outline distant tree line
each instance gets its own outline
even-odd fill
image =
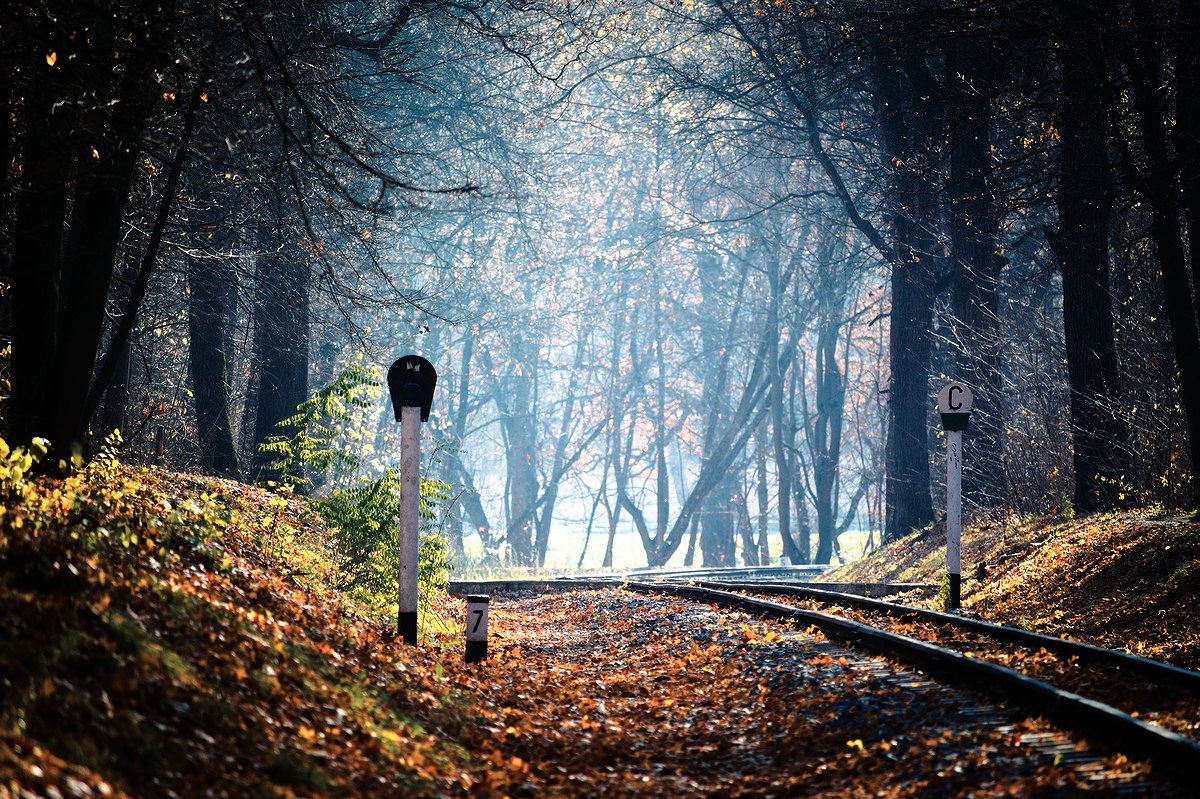
[[[708,564],[836,560],[843,532],[859,526],[890,540],[935,522],[940,445],[932,398],[942,380],[964,380],[979,398],[966,439],[966,495],[975,508],[1093,512],[1142,503],[1198,508],[1193,468],[1200,443],[1200,334],[1192,236],[1197,230],[1200,11],[1187,2],[898,2],[505,4],[248,2],[7,3],[0,11],[0,170],[0,335],[5,340],[0,421],[13,443],[45,435],[61,458],[121,429],[129,456],[150,459],[161,427],[171,465],[263,481],[274,475],[259,447],[311,392],[361,351],[381,363],[408,349],[429,356],[442,374],[435,406],[436,470],[461,489],[447,523],[453,547],[475,534],[486,555],[536,567],[568,520],[610,566],[617,529],[631,526],[650,566],[682,556]],[[387,457],[388,421],[381,411],[376,461]]]
[[[974,507],[1092,512],[1149,502],[1194,509],[1196,323],[1191,232],[1195,167],[1195,14],[1187,3],[923,3],[827,2],[644,6],[621,19],[646,45],[613,50],[570,88],[582,111],[558,136],[582,136],[567,168],[590,228],[568,250],[562,279],[542,267],[531,280],[603,280],[564,299],[550,327],[578,303],[577,357],[564,358],[554,330],[522,331],[521,379],[534,390],[504,392],[522,404],[499,408],[499,423],[541,426],[541,435],[501,435],[498,449],[509,465],[503,534],[519,562],[535,564],[546,554],[527,530],[544,529],[563,473],[552,465],[587,444],[595,520],[609,539],[622,516],[636,528],[651,566],[683,549],[709,565],[765,558],[767,529],[784,530],[783,553],[793,560],[829,560],[848,525],[868,523],[892,539],[935,522],[940,444],[932,399],[941,380],[963,379],[980,397],[967,438],[967,496]],[[544,410],[585,395],[595,404],[591,423],[572,433]],[[463,334],[472,356],[499,343],[476,326]],[[550,386],[572,360],[582,362],[583,382]],[[485,428],[486,395],[473,410]],[[547,260],[551,248],[540,245],[528,256]],[[595,329],[602,308],[612,321]]]

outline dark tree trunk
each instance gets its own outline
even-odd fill
[[[1152,211],[1152,236],[1156,245],[1162,276],[1165,309],[1170,326],[1184,413],[1188,429],[1190,458],[1193,465],[1200,464],[1200,340],[1198,336],[1192,287],[1189,278],[1176,181],[1166,135],[1166,128],[1170,123],[1159,95],[1160,75],[1158,64],[1157,39],[1146,9],[1137,11],[1144,17],[1138,21],[1138,51],[1127,59],[1134,79],[1135,107],[1139,118],[1148,167],[1145,184]],[[1200,481],[1193,479],[1192,508],[1200,508]]]
[[[112,379],[106,389],[100,415],[100,435],[109,436],[114,431],[119,431],[124,441],[128,440],[131,432],[126,426],[129,400],[129,383],[131,371],[131,344],[127,341],[122,346],[116,357],[117,359]]]
[[[29,128],[20,177],[12,255],[12,350],[11,363],[12,397],[6,415],[11,443],[26,443],[36,436],[50,437],[56,402],[53,385],[56,378],[63,244],[73,154],[70,138],[74,122],[66,111],[55,114],[54,101],[67,91],[63,70],[58,70],[39,64],[26,110]]]
[[[954,378],[971,386],[977,398],[968,435],[971,456],[965,460],[964,494],[972,503],[988,507],[1004,503],[1007,492],[1002,440],[1004,427],[1000,355],[1002,340],[1000,333],[999,276],[1005,260],[999,255],[995,239],[999,224],[991,184],[990,102],[987,79],[989,63],[980,52],[984,44],[976,39],[955,38],[947,45],[947,74],[951,89],[949,212],[953,268],[954,339],[958,347]]]
[[[267,228],[264,232],[256,265],[254,313],[254,347],[257,383],[255,390],[255,449],[272,436],[288,434],[279,428],[279,423],[295,415],[299,405],[309,398],[309,270],[302,253],[289,247],[285,209],[289,201],[280,196],[275,206],[279,211],[275,229]],[[256,465],[256,478],[260,480],[274,479],[277,475],[271,466],[272,456],[259,454]]]
[[[161,189],[153,224],[136,268],[131,263],[126,265],[125,275],[128,291],[122,302],[123,310],[113,329],[105,355],[100,361],[86,400],[85,415],[89,418],[94,417],[104,398],[111,381],[123,377],[127,381],[132,338],[142,302],[146,296],[173,204],[189,154],[191,138],[196,124],[198,110],[204,98],[204,84],[196,84],[186,111],[177,147]],[[127,392],[127,387],[114,392],[114,402],[126,402],[120,395]]]
[[[128,67],[110,123],[109,158],[100,157],[92,173],[76,184],[62,289],[62,318],[59,344],[60,378],[58,387],[60,427],[57,440],[81,443],[89,421],[88,397],[104,326],[106,303],[114,272],[125,207],[131,190],[140,139],[147,121],[145,111],[152,106],[156,82],[146,57],[135,59]]]
[[[225,352],[225,336],[235,296],[235,285],[230,271],[215,260],[206,262],[193,259],[188,264],[189,309],[189,369],[192,381],[201,469],[206,472],[236,478],[240,473],[230,420],[229,405],[229,385]]]
[[[100,428],[98,432],[101,436],[108,436],[115,430],[119,430],[124,441],[129,441],[134,431],[127,428],[129,405],[129,393],[132,363],[132,342],[128,336],[119,339],[115,334],[109,345],[109,350],[104,359],[115,358],[111,376],[103,392],[103,397],[99,412]],[[132,287],[137,278],[138,269],[132,260],[124,264],[119,282],[123,289],[114,299],[124,307],[131,308]]]
[[[0,288],[0,344],[1,350],[11,341],[12,325],[12,308],[11,297],[12,267],[11,248],[8,237],[12,229],[10,188],[13,177],[10,173],[12,155],[11,151],[13,108],[12,66],[5,60],[0,65]],[[10,31],[6,28],[0,31],[0,47],[6,51],[14,45]],[[0,402],[0,421],[6,416],[4,405]],[[0,435],[4,433],[2,421],[0,422]]]
[[[1176,61],[1176,120],[1174,144],[1178,160],[1187,236],[1189,243],[1189,263],[1192,280],[1193,315],[1200,320],[1200,286],[1195,282],[1200,270],[1200,49],[1194,45],[1200,38],[1200,3],[1181,3],[1177,36]],[[1199,468],[1193,464],[1193,473]]]
[[[113,52],[111,19],[102,13],[90,18],[88,9],[70,8],[56,19],[47,44],[57,57],[50,65],[42,48],[28,48],[37,53],[28,71],[32,75],[22,134],[24,148],[13,244],[12,285],[12,405],[8,420],[11,438],[22,443],[35,436],[47,437],[60,459],[82,446],[87,432],[89,390],[103,329],[104,313],[123,220],[142,137],[159,93],[154,73],[161,49],[148,42],[125,57],[121,80],[114,84],[109,62],[96,63]],[[168,7],[154,13],[169,14]]]
[[[1071,406],[1076,509],[1084,513],[1109,509],[1117,505],[1124,443],[1117,412],[1119,401],[1118,371],[1109,285],[1108,229],[1113,190],[1108,164],[1108,119],[1104,107],[1106,70],[1098,20],[1074,4],[1065,4],[1059,53],[1062,76],[1060,127],[1061,180],[1057,199],[1060,228],[1049,236],[1062,270],[1064,328]]]
[[[895,540],[933,521],[929,452],[928,414],[931,402],[928,384],[931,360],[931,332],[935,276],[933,268],[934,222],[934,186],[923,160],[928,159],[935,142],[927,130],[935,123],[928,109],[914,106],[918,98],[932,96],[932,80],[922,58],[911,53],[904,59],[903,70],[891,65],[880,69],[879,94],[882,104],[884,155],[893,170],[894,205],[891,214],[896,253],[893,263],[891,281],[889,417],[886,456],[887,460],[885,541]]]

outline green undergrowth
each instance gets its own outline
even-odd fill
[[[219,502],[214,494],[201,490],[183,499],[154,496],[155,471],[137,473],[124,469],[110,451],[103,452],[87,466],[62,479],[32,478],[31,469],[45,450],[44,442],[35,439],[31,447],[11,449],[0,439],[0,503],[0,551],[11,569],[15,564],[31,581],[50,580],[61,574],[76,575],[86,564],[103,560],[111,562],[147,555],[171,563],[186,555],[212,569],[228,568],[228,560],[220,542],[223,530],[236,520],[236,512]]]

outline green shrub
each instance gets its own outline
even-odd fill
[[[399,522],[401,495],[401,480],[398,468],[389,468],[380,478],[333,491],[327,498],[313,500],[314,508],[336,532],[335,537],[339,567],[344,576],[343,588],[364,600],[376,595],[385,601],[395,601],[399,563]],[[432,527],[437,520],[437,507],[449,498],[449,485],[438,481],[422,477],[420,488],[420,515],[422,530],[418,575],[423,588],[433,591],[445,591],[449,566],[445,541]]]
[[[298,406],[296,414],[278,423],[279,428],[292,430],[291,435],[274,435],[258,447],[260,452],[272,453],[278,456],[271,466],[278,471],[278,482],[287,487],[304,487],[313,483],[305,474],[305,470],[338,476],[352,472],[362,464],[347,444],[364,438],[369,413],[376,409],[382,393],[382,381],[377,368],[355,364],[341,372],[335,379]]]
[[[340,588],[355,599],[378,609],[395,605],[398,599],[399,539],[401,480],[399,469],[391,466],[375,479],[349,476],[363,464],[350,448],[361,449],[360,443],[369,438],[370,420],[382,396],[382,382],[377,369],[353,365],[299,406],[296,414],[278,425],[293,430],[289,436],[273,436],[259,450],[276,454],[275,468],[279,470],[279,482],[284,489],[312,485],[312,479],[305,474],[328,476],[335,487],[323,498],[309,499],[312,506],[333,530],[336,566],[341,579]],[[450,501],[450,485],[424,477],[420,482],[419,612],[423,628],[430,619],[434,597],[446,591],[450,566],[448,545],[436,529],[439,508]]]

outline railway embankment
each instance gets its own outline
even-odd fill
[[[1071,519],[1055,517],[1021,518],[1013,514],[998,514],[972,523],[963,531],[963,607],[968,613],[1003,624],[1126,651],[1195,670],[1200,669],[1200,607],[1194,599],[1200,595],[1200,523],[1180,513],[1142,510]],[[829,571],[822,579],[833,581],[938,582],[944,569],[944,542],[938,529],[933,528],[877,550],[871,557]],[[937,596],[911,600],[934,608]]]

